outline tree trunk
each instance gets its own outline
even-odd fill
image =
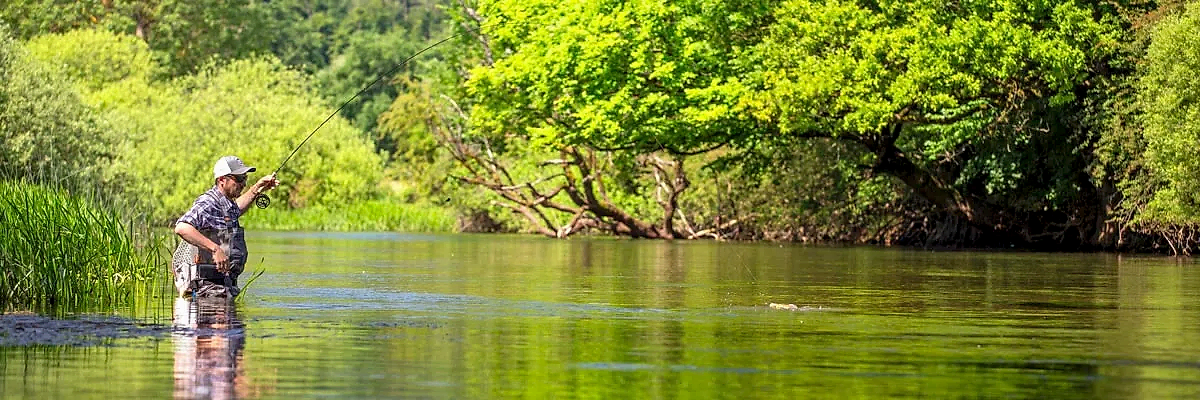
[[[949,230],[930,235],[933,241],[945,240],[959,246],[964,240],[973,244],[1048,248],[1053,250],[1097,248],[1114,248],[1118,245],[1119,231],[1108,219],[1120,192],[1110,185],[1096,189],[1085,176],[1078,177],[1083,192],[1096,196],[1094,201],[1083,201],[1063,211],[1058,210],[1023,212],[990,203],[982,198],[963,193],[954,187],[951,181],[917,165],[894,144],[902,126],[897,125],[885,130],[878,136],[862,138],[858,140],[877,156],[873,170],[899,179],[919,196],[954,218],[969,224],[969,228],[950,220],[943,220],[937,230]],[[976,228],[983,236],[963,230]]]
[[[140,11],[135,14],[136,21],[135,36],[142,40],[143,42],[150,43],[150,37],[149,37],[152,25],[151,19],[145,11]]]
[[[886,129],[876,138],[863,138],[859,140],[876,156],[876,164],[872,167],[874,171],[893,176],[903,182],[919,196],[974,227],[1002,242],[1017,243],[1026,243],[1028,238],[1014,230],[1013,219],[982,199],[962,193],[953,187],[951,183],[920,167],[902,153],[895,144],[903,125],[897,124]]]
[[[639,238],[664,239],[672,239],[678,236],[675,232],[664,227],[657,226],[636,217],[615,206],[603,191],[603,176],[595,170],[596,161],[591,151],[586,157],[574,147],[568,147],[563,152],[575,161],[570,164],[563,164],[563,172],[568,182],[565,191],[575,204],[580,206],[601,219],[614,221],[613,232],[619,234]],[[581,174],[578,180],[570,169],[573,165]]]

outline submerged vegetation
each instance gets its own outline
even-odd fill
[[[150,290],[164,279],[166,260],[159,244],[144,228],[126,222],[116,211],[107,209],[85,198],[39,185],[9,181],[0,183],[0,305],[5,311],[14,309],[49,310],[115,307],[135,304],[140,291]]]

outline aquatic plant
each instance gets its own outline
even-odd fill
[[[147,295],[147,283],[156,282],[165,275],[164,240],[145,229],[137,230],[133,224],[125,222],[116,211],[86,197],[69,194],[63,190],[21,182],[0,182],[0,306],[4,311],[16,309],[47,311],[132,305],[139,296]]]
[[[267,271],[264,269],[259,269],[250,275],[249,279],[241,286],[240,290],[236,296],[235,295],[234,301],[237,302],[241,300],[243,296],[247,291],[246,289],[250,287],[252,283],[253,283]]]

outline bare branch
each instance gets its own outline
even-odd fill
[[[738,224],[739,220],[735,219],[722,224],[717,227],[702,230],[698,232],[695,232],[688,236],[688,239],[694,239],[705,236],[710,236],[717,240],[724,240],[725,238],[718,233],[724,231]]]
[[[472,34],[480,44],[483,50],[486,65],[490,66],[494,64],[494,58],[489,39],[480,31],[480,27],[484,24],[485,20],[476,10],[468,6],[464,0],[459,0],[458,2],[464,13],[476,23],[477,27],[472,27],[462,24],[464,29]]]
[[[497,189],[509,191],[512,190],[517,190],[522,188],[526,188],[536,191],[533,186],[548,181],[554,178],[564,176],[560,173],[559,173],[548,176],[539,178],[535,181],[523,183],[515,185],[506,186],[502,186]]]
[[[558,238],[563,238],[568,236],[574,233],[581,218],[583,218],[585,214],[585,210],[581,209],[575,214],[568,223],[561,227],[556,233]]]
[[[492,202],[492,204],[509,209],[515,213],[526,217],[539,233],[549,237],[558,237],[555,231],[541,224],[538,219],[529,208],[519,206],[502,202]]]

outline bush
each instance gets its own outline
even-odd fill
[[[10,176],[23,176],[45,181],[51,180],[74,186],[85,181],[90,187],[101,183],[114,154],[110,152],[115,136],[111,126],[92,109],[88,107],[61,72],[33,59],[0,28],[0,94],[0,173]]]
[[[62,69],[63,73],[87,91],[94,91],[114,83],[127,79],[142,81],[150,81],[161,69],[154,59],[149,46],[134,36],[118,34],[96,29],[81,29],[58,34],[52,34],[35,37],[26,43],[25,47],[33,58]]]
[[[209,66],[197,74],[165,83],[126,80],[94,93],[94,99],[127,134],[115,167],[131,173],[131,194],[142,198],[151,206],[153,220],[166,221],[181,215],[197,196],[213,184],[212,165],[222,155],[236,155],[259,170],[252,179],[271,172],[332,112],[317,101],[305,77],[272,59],[254,59]],[[297,207],[341,204],[371,199],[378,195],[383,161],[362,133],[340,117],[334,117],[303,146],[280,172],[281,186],[272,193],[277,205]]]

